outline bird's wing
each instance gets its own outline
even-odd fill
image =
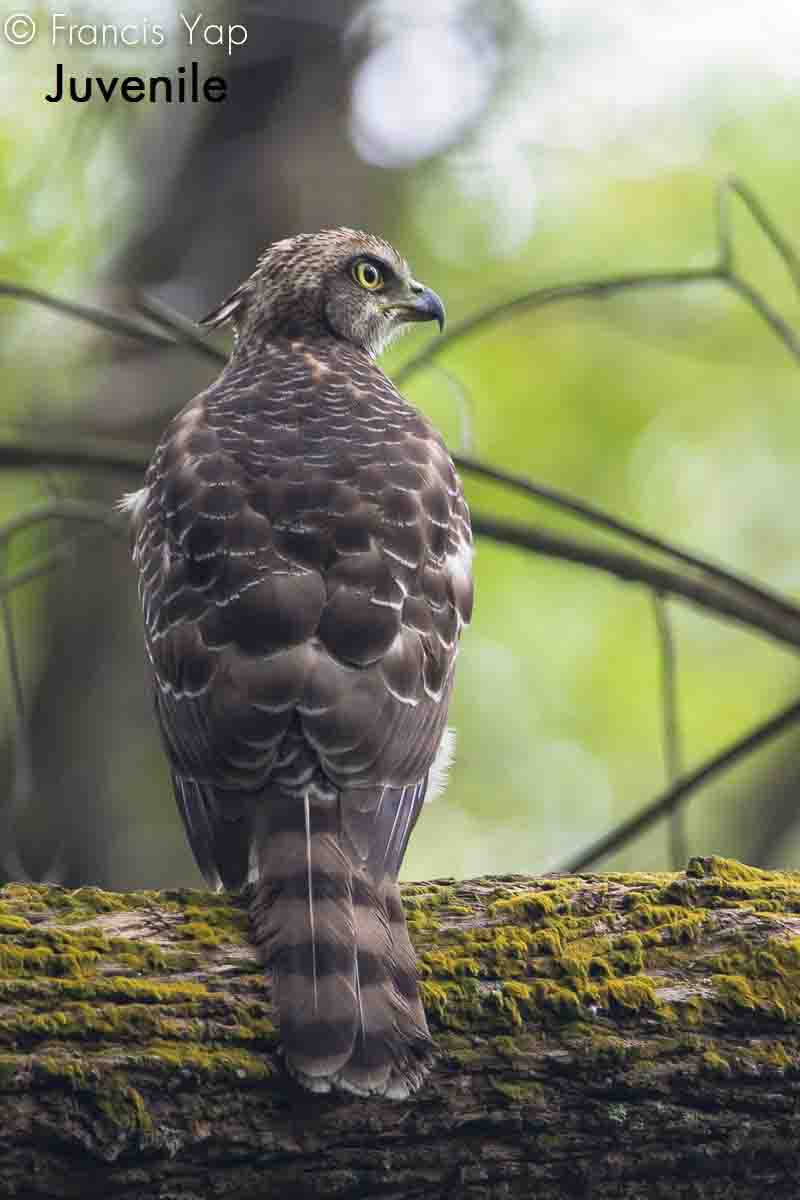
[[[145,642],[153,670],[156,710],[172,770],[177,802],[197,861],[209,883],[237,887],[245,881],[249,867],[250,813],[253,793],[268,777],[306,676],[304,643],[317,627],[324,600],[324,586],[318,574],[291,570],[275,555],[268,518],[248,506],[246,474],[207,422],[202,394],[178,415],[158,447],[142,490],[132,503],[132,531],[145,624]],[[270,670],[259,669],[261,658],[269,658]]]
[[[225,376],[178,415],[157,450],[132,518],[148,649],[153,664],[160,721],[176,778],[179,805],[200,866],[214,861],[218,846],[245,845],[246,838],[231,837],[230,821],[247,823],[244,796],[270,785],[295,787],[313,769],[339,792],[342,834],[377,877],[396,874],[423,799],[427,778],[444,736],[458,639],[471,607],[471,543],[468,514],[451,459],[431,425],[402,399],[379,369],[339,348],[322,363],[316,355],[296,348],[262,367],[256,387]],[[219,872],[225,878],[247,869],[241,861]]]
[[[339,455],[356,487],[358,500],[332,527],[336,555],[325,572],[327,599],[317,635],[326,652],[314,658],[298,708],[304,733],[317,750],[326,773],[341,789],[342,827],[357,854],[377,878],[396,875],[425,795],[428,775],[442,746],[460,634],[472,610],[471,534],[468,511],[454,466],[439,436],[422,415],[411,409],[377,367],[368,372],[343,349],[335,359],[349,380],[347,435],[336,448],[321,429],[317,454]],[[309,511],[301,519],[313,528],[314,513]]]

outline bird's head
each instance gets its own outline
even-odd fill
[[[213,328],[232,321],[239,341],[257,339],[334,336],[374,355],[381,353],[391,341],[414,322],[436,320],[442,330],[446,314],[440,297],[413,278],[408,264],[389,243],[373,235],[342,227],[288,238],[270,245],[260,257],[255,272],[224,302],[200,323]]]

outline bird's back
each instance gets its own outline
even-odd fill
[[[402,1093],[415,1085],[430,1048],[416,986],[414,963],[395,880],[437,756],[445,752],[446,718],[460,631],[471,610],[471,540],[467,508],[450,456],[428,420],[407,404],[366,353],[333,339],[277,339],[235,356],[218,381],[174,418],[156,452],[133,513],[134,545],[160,724],[170,759],[178,802],[198,863],[210,882],[239,888],[248,878],[255,882],[254,927],[272,970],[288,1063],[310,1086]]]

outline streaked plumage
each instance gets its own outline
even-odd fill
[[[459,636],[471,613],[471,538],[468,513],[450,456],[431,424],[403,399],[372,358],[408,320],[443,316],[439,300],[413,281],[404,260],[382,240],[343,229],[275,243],[253,274],[207,322],[234,321],[238,338],[230,360],[217,381],[188,404],[167,428],[147,472],[145,487],[130,500],[134,548],[158,716],[170,761],[177,800],[197,862],[210,884],[235,889],[253,882],[252,927],[270,969],[287,1065],[307,1087],[404,1096],[420,1084],[432,1053],[396,879],[437,759],[447,758],[446,719]],[[363,259],[384,265],[386,282],[378,294],[360,288],[352,264]]]

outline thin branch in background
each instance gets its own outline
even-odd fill
[[[399,384],[407,382],[414,374],[429,366],[443,354],[465,339],[519,313],[534,311],[555,304],[583,299],[603,299],[626,292],[701,283],[717,283],[725,281],[717,266],[705,268],[689,268],[675,271],[636,273],[577,281],[571,284],[543,286],[484,309],[452,325],[447,331],[405,362],[394,377]]]
[[[677,659],[674,635],[666,599],[662,593],[653,590],[652,596],[654,615],[659,647],[661,707],[662,719],[662,739],[666,782],[668,787],[673,787],[684,771],[677,691]],[[679,870],[688,860],[689,855],[685,805],[676,805],[670,820],[670,857],[674,869]]]
[[[800,340],[791,325],[774,309],[766,302],[758,291],[744,279],[732,274],[727,280],[728,286],[750,305],[753,310],[759,314],[781,341],[787,346],[798,361],[800,361]]]
[[[751,217],[760,228],[784,263],[796,290],[800,293],[800,258],[794,248],[771,219],[759,199],[742,180],[732,175],[717,188],[717,217],[721,246],[723,242],[730,248],[733,242],[730,237],[729,208],[729,201],[732,195],[736,195],[746,207]]]
[[[78,538],[74,539],[53,548],[13,574],[6,574],[0,577],[0,595],[7,596],[23,586],[47,575],[58,568],[65,565],[74,555]]]
[[[157,347],[167,347],[175,345],[175,341],[138,321],[117,315],[104,308],[61,299],[37,289],[5,281],[0,281],[0,298],[21,300],[38,305],[72,318],[82,321],[111,333],[136,339],[142,343]]]
[[[796,700],[767,721],[757,726],[746,735],[727,746],[723,751],[706,761],[694,771],[684,776],[627,820],[583,850],[566,860],[558,870],[567,873],[578,873],[594,866],[601,860],[636,838],[660,820],[670,815],[679,804],[703,785],[800,721],[800,700]]]
[[[454,373],[436,364],[433,369],[436,373],[446,384],[455,401],[459,419],[459,451],[465,455],[472,455],[475,449],[474,432],[474,408],[471,396],[464,384]]]
[[[453,455],[454,461],[460,469],[501,484],[535,498],[617,535],[654,550],[696,569],[707,575],[746,593],[756,601],[772,606],[782,607],[787,614],[796,617],[800,616],[800,608],[780,594],[741,574],[724,567],[705,557],[693,553],[623,519],[612,515],[594,505],[561,490],[535,482],[522,475],[501,470],[483,462],[460,455]]]
[[[31,740],[11,604],[11,593],[23,585],[48,573],[72,557],[78,538],[58,545],[13,575],[8,573],[9,541],[21,527],[11,522],[0,528],[0,557],[3,569],[0,575],[0,607],[9,676],[15,713],[16,735],[14,741],[13,780],[8,801],[0,807],[0,869],[7,878],[18,881],[30,881],[31,877],[24,867],[18,851],[16,834],[21,814],[30,807],[35,793],[35,777]],[[61,883],[66,876],[66,863],[62,841],[54,849],[49,866],[39,875],[40,882]],[[63,500],[52,500],[49,505],[64,508]]]
[[[2,622],[8,669],[15,715],[16,735],[14,743],[13,778],[9,799],[0,812],[0,867],[7,878],[30,881],[19,857],[15,832],[20,813],[28,808],[33,795],[34,785],[33,761],[19,660],[9,593],[4,590],[0,595],[0,618]],[[3,576],[7,573],[8,546],[5,541],[0,549]]]
[[[796,648],[800,646],[800,608],[787,612],[784,606],[755,601],[745,593],[736,593],[734,589],[720,586],[714,580],[677,571],[628,553],[557,534],[535,526],[504,520],[473,510],[472,525],[474,534],[541,555],[598,569],[626,582],[644,584],[662,593],[680,597],[716,615],[733,619],[751,630],[759,630],[781,642]]]
[[[46,467],[85,470],[95,467],[99,469],[134,473],[138,476],[144,471],[152,454],[152,447],[105,438],[84,437],[77,438],[66,430],[54,436],[20,427],[0,428],[0,468],[38,468]]]
[[[45,501],[38,504],[0,524],[0,539],[6,542],[16,534],[42,523],[53,520],[68,520],[93,525],[102,525],[117,536],[127,536],[127,523],[122,516],[102,504],[79,500],[66,499]]]
[[[163,329],[174,335],[174,342],[188,347],[217,363],[224,364],[228,359],[229,355],[210,342],[207,335],[191,320],[162,301],[150,296],[139,294],[134,298],[134,307]]]
[[[761,294],[747,284],[734,269],[728,217],[727,195],[733,190],[740,196],[795,278],[797,273],[795,252],[769,219],[762,207],[739,180],[724,180],[715,192],[717,240],[717,261],[710,267],[620,275],[580,281],[566,285],[545,286],[486,308],[452,325],[449,330],[404,363],[396,376],[397,382],[404,382],[467,337],[520,312],[530,312],[553,304],[579,299],[602,299],[637,290],[699,284],[718,283],[737,291],[778,337],[796,360],[800,362],[800,338]]]
[[[12,574],[0,574],[0,594],[10,594],[25,585],[49,574],[73,560],[79,547],[89,542],[101,532],[104,534],[108,531],[105,522],[100,522],[97,529],[90,528],[74,537],[66,538]],[[63,518],[64,523],[69,524],[69,516]]]

